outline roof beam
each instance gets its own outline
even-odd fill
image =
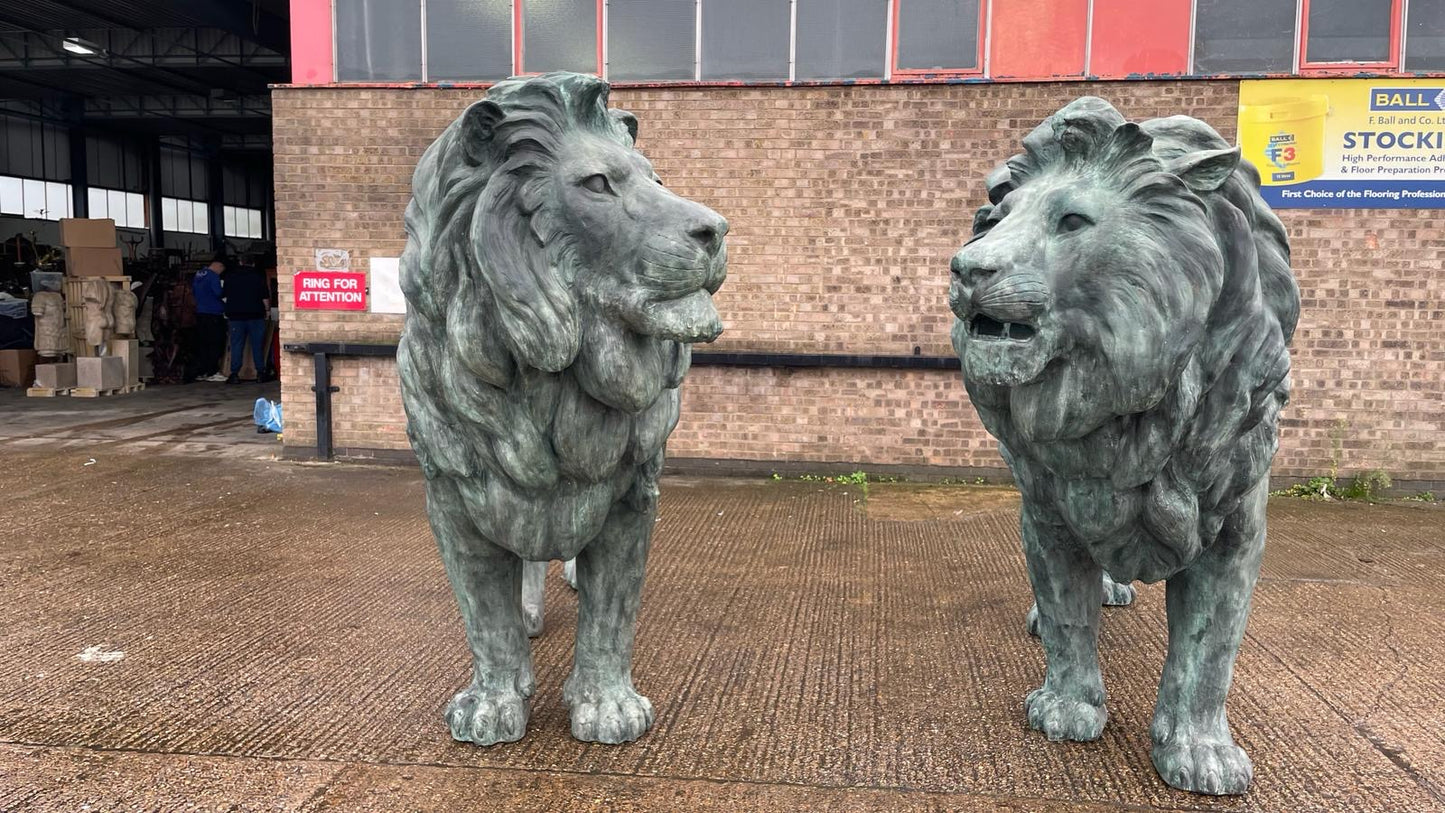
[[[128,119],[160,116],[169,118],[202,120],[209,119],[264,118],[271,117],[270,95],[258,94],[229,97],[186,95],[164,96],[100,97],[86,99],[83,114],[86,121]]]
[[[219,29],[207,28],[169,28],[145,30],[111,29],[52,31],[0,31],[0,70],[22,70],[32,68],[105,68],[122,69],[138,67],[173,68],[179,69],[205,67],[254,69],[265,68],[284,68],[288,63],[287,57]],[[63,43],[68,39],[77,39],[96,48],[96,54],[79,54],[65,50]],[[273,78],[257,72],[259,78],[269,81]]]

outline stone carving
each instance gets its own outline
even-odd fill
[[[49,357],[61,356],[71,351],[69,339],[66,309],[63,294],[52,291],[36,291],[32,297],[30,307],[35,320],[35,349],[40,356]]]
[[[114,331],[117,336],[124,338],[134,338],[137,318],[138,298],[125,284],[114,289],[113,293],[112,308],[114,316]]]
[[[522,609],[523,562],[575,558],[579,603],[574,668],[563,689],[575,738],[616,744],[640,737],[653,723],[653,707],[632,685],[631,661],[635,624],[653,523],[665,442],[679,417],[679,386],[690,363],[690,342],[713,340],[723,328],[710,296],[724,280],[726,221],[710,209],[667,191],[634,145],[637,118],[607,107],[609,85],[596,77],[560,73],[500,82],[449,126],[425,153],[414,175],[401,275],[409,310],[397,355],[410,436],[427,481],[428,511],[436,540],[463,614],[475,667],[472,683],[454,697],[445,714],[454,738],[483,745],[520,739],[525,732],[534,680]]]
[[[84,338],[87,346],[94,347],[107,344],[114,324],[114,317],[111,309],[112,287],[103,278],[88,279],[82,284],[83,318]]]
[[[1169,642],[1151,733],[1153,762],[1164,780],[1177,788],[1211,794],[1241,794],[1252,779],[1252,763],[1231,737],[1224,705],[1263,550],[1268,469],[1277,445],[1277,420],[1289,393],[1289,344],[1300,305],[1283,227],[1258,196],[1259,174],[1206,123],[1180,116],[1130,124],[1101,98],[1082,98],[1064,107],[1023,139],[1024,150],[988,175],[989,202],[975,216],[973,237],[951,260],[950,305],[957,317],[951,332],[971,398],[1023,492],[1022,536],[1048,666],[1044,683],[1025,700],[1029,724],[1054,740],[1099,738],[1107,716],[1096,648],[1104,570],[1120,581],[1167,579]]]
[[[543,631],[545,577],[547,569],[547,562],[541,561],[524,562],[522,597],[524,626],[529,637],[538,637]],[[575,590],[577,588],[575,559],[569,559],[564,563],[563,576],[566,583]]]

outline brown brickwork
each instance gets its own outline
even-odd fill
[[[640,144],[671,188],[720,210],[731,222],[729,278],[717,299],[728,329],[712,350],[822,353],[948,355],[947,265],[982,198],[981,177],[1045,116],[1079,94],[1102,94],[1133,119],[1185,112],[1213,123],[1228,139],[1235,135],[1236,81],[1156,82],[617,90],[613,102],[641,117]],[[1433,210],[1298,210],[1281,212],[1291,238],[1304,308],[1294,347],[1295,399],[1287,413],[1275,473],[1291,476],[1381,468],[1404,480],[1445,480],[1445,329],[1445,221]],[[308,267],[315,247],[347,247],[362,270],[371,256],[398,256],[411,170],[424,148],[467,103],[483,95],[479,90],[280,89],[274,97],[277,214],[284,341],[393,342],[398,336],[400,317],[291,310],[289,272]],[[673,457],[997,470],[1002,464],[970,408],[956,372],[695,368],[685,386],[684,415],[668,449]],[[388,359],[342,359],[336,364],[335,445],[352,449],[406,448],[394,363]],[[315,445],[310,358],[288,354],[282,365],[288,445]]]

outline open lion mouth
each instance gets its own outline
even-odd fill
[[[1021,322],[1002,322],[984,314],[977,314],[969,323],[969,333],[971,337],[983,339],[1025,341],[1032,339],[1038,332],[1035,327]]]

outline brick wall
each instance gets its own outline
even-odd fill
[[[1228,139],[1234,136],[1237,82],[1145,82],[841,87],[836,88],[619,89],[613,101],[641,117],[640,145],[672,189],[715,207],[731,221],[729,280],[716,298],[728,330],[710,350],[948,355],[947,265],[982,198],[981,176],[1001,158],[1017,151],[1021,136],[1069,99],[1085,93],[1102,94],[1133,119],[1184,112],[1212,122]],[[1445,332],[1437,327],[1445,313],[1445,224],[1430,210],[1300,210],[1281,212],[1290,234],[1305,306],[1294,348],[1295,399],[1287,413],[1275,472],[1287,476],[1382,467],[1400,479],[1445,480],[1445,446],[1437,442],[1445,422]],[[684,390],[684,417],[669,447],[673,457],[995,469],[1002,464],[967,402],[956,372],[695,368]],[[306,268],[316,247],[347,247],[362,270],[371,256],[398,256],[404,244],[401,215],[409,196],[409,174],[424,148],[481,90],[283,89],[274,97],[278,243],[283,272]],[[344,359],[337,363],[336,446],[355,449],[406,448],[394,366],[389,359]],[[290,310],[289,274],[282,274],[284,340],[395,341],[399,317]],[[290,355],[282,366],[288,445],[314,445],[309,359]]]

